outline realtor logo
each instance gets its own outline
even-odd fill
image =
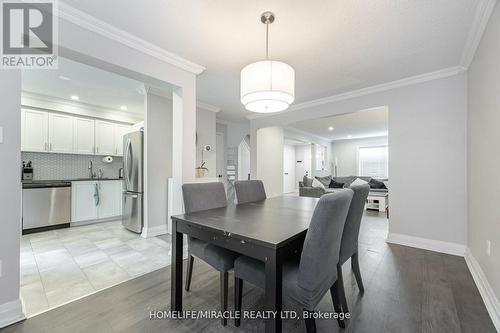
[[[1,35],[1,68],[31,68],[42,69],[57,68],[57,47],[54,46],[57,41],[57,19],[54,15],[56,3],[50,0],[42,1],[37,0],[33,1],[25,2],[21,0],[4,0],[1,5],[2,32]]]

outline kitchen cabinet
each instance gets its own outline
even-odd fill
[[[96,180],[94,181],[78,181],[72,182],[72,222],[79,222],[106,219],[122,216],[122,180]]]
[[[98,207],[98,218],[107,218],[122,215],[122,181],[100,181],[98,186],[99,192],[100,201]]]
[[[27,109],[23,109],[21,114],[22,122],[21,145],[22,151],[39,152],[66,153],[96,155],[102,155],[123,156],[123,136],[133,129],[130,125],[115,123],[113,122],[80,117],[62,113],[49,112]]]
[[[115,124],[99,120],[95,120],[95,128],[96,134],[95,132],[96,142],[96,155],[115,155],[116,151],[114,131]]]
[[[98,206],[95,195],[97,193],[96,186],[98,186],[97,182],[93,181],[78,181],[76,182],[72,182],[71,197],[71,222],[77,222],[81,221],[94,220],[98,218]]]
[[[49,152],[58,153],[73,153],[74,133],[73,129],[74,125],[74,117],[67,115],[55,113],[49,113],[48,134],[49,132],[48,149]]]
[[[22,151],[40,152],[44,152],[48,151],[48,113],[46,112],[34,110],[23,110],[21,112],[22,137],[21,142]]]
[[[123,136],[131,131],[131,126],[118,124],[115,124],[115,130],[114,134],[115,138],[116,154],[118,156],[123,156]]]
[[[95,124],[95,119],[82,118],[74,117],[74,126],[73,124],[74,132],[74,153],[79,154],[89,154],[91,155],[95,153],[95,144],[94,142],[95,138],[94,134]]]

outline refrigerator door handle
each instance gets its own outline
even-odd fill
[[[125,168],[124,172],[126,187],[126,189],[129,189],[130,183],[130,174],[132,166],[130,164],[129,166],[130,156],[131,140],[130,137],[127,141],[126,147],[124,155],[124,163]]]
[[[138,195],[137,194],[133,194],[125,192],[122,194],[127,197],[136,198],[138,198]]]

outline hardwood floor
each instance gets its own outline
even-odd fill
[[[359,295],[349,262],[343,265],[347,299],[353,316],[345,332],[496,332],[463,258],[395,245],[386,244],[387,222],[384,215],[376,212],[367,212],[363,219],[360,237],[360,265],[365,287],[364,295]],[[262,332],[264,326],[261,320],[242,319],[240,328],[236,328],[230,319],[226,327],[222,327],[219,319],[187,320],[149,320],[149,310],[168,310],[170,302],[170,271],[167,267],[29,319],[1,330],[2,333],[35,332],[190,332]],[[196,259],[190,293],[184,293],[184,310],[219,310],[219,273]],[[244,285],[243,300],[243,310],[262,310],[264,299],[263,291],[248,284]],[[305,332],[304,320],[283,320],[283,332]],[[317,332],[341,332],[335,320],[317,320]],[[317,308],[323,311],[333,311],[331,299],[328,293]],[[233,278],[230,272],[230,287],[229,309],[233,309]],[[284,310],[302,310],[284,299]]]

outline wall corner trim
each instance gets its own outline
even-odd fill
[[[470,271],[488,312],[491,318],[496,329],[500,332],[500,303],[485,275],[479,264],[472,254],[469,248],[467,248],[465,254],[465,260]]]
[[[131,34],[68,5],[60,1],[58,8],[57,16],[80,27],[98,34],[132,48],[138,51],[151,56],[196,75],[201,74],[205,69],[205,67],[185,59],[160,47]]]
[[[2,328],[17,322],[26,319],[25,315],[23,311],[22,301],[19,299],[6,303],[0,305],[0,328]]]
[[[162,225],[149,227],[144,227],[144,228],[141,234],[141,237],[145,238],[149,238],[157,236],[166,234],[168,233],[166,224]]]
[[[406,246],[427,250],[448,254],[452,255],[465,256],[466,246],[461,244],[441,241],[417,237],[394,233],[388,233],[386,240],[387,244],[388,243]]]

